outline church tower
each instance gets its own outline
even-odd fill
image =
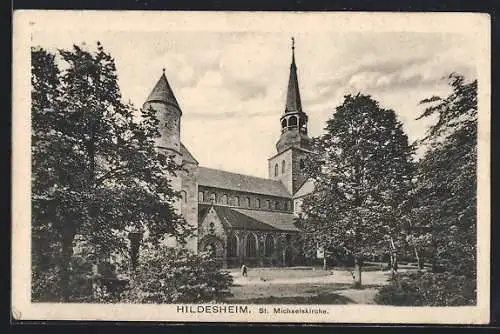
[[[156,116],[159,121],[158,128],[161,136],[155,139],[156,148],[168,156],[172,156],[177,165],[181,166],[182,162],[182,158],[180,138],[180,121],[182,112],[167,79],[165,75],[165,69],[163,69],[163,73],[146,100],[143,105],[144,110],[151,108],[156,112]],[[170,175],[166,175],[171,181],[172,188],[176,191],[181,191],[182,187],[182,177],[181,173],[176,173],[176,176]],[[181,215],[182,200],[177,200],[174,204],[175,211]],[[166,243],[170,246],[176,246],[176,241],[172,238],[167,238]]]
[[[146,100],[143,106],[144,109],[152,108],[157,112],[156,115],[159,121],[159,129],[161,136],[156,141],[156,145],[158,149],[165,151],[166,154],[175,155],[177,159],[180,159],[181,154],[180,149],[180,120],[182,113],[177,101],[165,75],[165,69],[163,69],[162,75]]]
[[[269,178],[275,180],[280,180],[293,195],[303,184],[307,178],[304,169],[304,160],[310,152],[311,146],[311,140],[308,135],[307,122],[308,124],[308,116],[303,110],[300,95],[294,51],[295,50],[294,39],[292,36],[292,59],[290,69],[287,92],[285,108],[284,112],[280,119],[281,129],[281,136],[276,144],[277,154],[268,159],[268,164]]]

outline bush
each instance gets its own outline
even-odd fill
[[[176,249],[163,247],[158,250],[142,250],[138,267],[132,275],[129,289],[122,294],[121,301],[135,303],[172,303],[209,302],[221,300],[222,296],[232,284],[233,279],[229,272],[221,271],[212,257],[207,252],[196,255],[184,249]]]
[[[32,302],[59,302],[63,300],[60,263],[54,258],[54,263],[49,266],[44,267],[42,271],[38,266],[32,266]],[[90,277],[92,271],[91,264],[86,261],[83,257],[74,255],[70,263],[70,280],[69,285],[70,289],[70,301],[75,302],[79,302],[87,300],[92,293],[92,285]]]
[[[376,303],[386,305],[409,306],[453,306],[476,305],[476,280],[465,276],[459,276],[448,273],[434,273],[414,272],[416,273],[398,274],[390,285],[382,287],[375,297]]]

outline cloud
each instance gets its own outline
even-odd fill
[[[52,48],[69,48],[74,43],[85,40],[89,46],[99,39],[116,60],[119,82],[123,96],[140,106],[160,77],[163,67],[183,112],[181,137],[196,158],[204,165],[267,177],[267,158],[275,153],[275,143],[280,136],[279,118],[283,112],[291,55],[289,34],[285,33],[253,33],[179,32],[115,32],[61,31],[56,34],[35,34],[33,43]],[[414,120],[421,111],[418,101],[434,94],[446,94],[448,87],[444,78],[450,71],[457,71],[469,77],[475,77],[475,41],[465,35],[434,33],[315,33],[295,33],[296,43],[295,53],[298,69],[299,83],[304,110],[309,114],[309,132],[311,136],[319,135],[323,130],[326,121],[335,111],[335,107],[341,103],[345,94],[358,90],[371,95],[386,108],[394,109],[402,121],[411,139],[417,138],[425,132],[427,123]]]

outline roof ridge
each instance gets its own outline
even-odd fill
[[[199,168],[210,170],[223,172],[241,176],[254,178],[262,180],[269,181],[277,183],[282,184],[279,180],[274,180],[267,178],[260,177],[252,175],[234,172],[221,169],[211,168],[212,167],[199,166]]]

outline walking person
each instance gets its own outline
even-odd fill
[[[247,277],[247,272],[248,270],[245,264],[242,264],[241,271],[243,277]]]

